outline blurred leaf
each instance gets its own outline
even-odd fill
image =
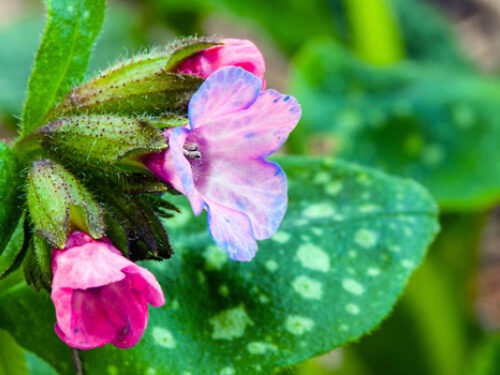
[[[25,354],[26,362],[28,369],[29,375],[57,375],[55,371],[45,362],[39,358],[35,355],[26,351]]]
[[[46,29],[36,56],[32,73],[28,83],[28,91],[23,113],[23,134],[27,134],[38,126],[44,115],[57,101],[63,95],[71,89],[75,83],[83,78],[86,72],[88,61],[93,44],[101,28],[104,17],[105,5],[105,0],[47,0],[47,11],[48,15]]]
[[[416,179],[428,187],[445,210],[467,210],[490,206],[500,199],[500,163],[491,163],[500,158],[500,127],[497,123],[500,112],[500,82],[432,65],[418,65],[406,62],[387,68],[377,68],[359,60],[333,42],[316,42],[309,45],[297,56],[294,77],[293,90],[303,108],[303,119],[291,137],[290,147],[297,152],[331,154],[363,164],[381,168],[388,172]]]
[[[466,69],[470,68],[470,63],[465,56],[464,52],[459,48],[458,38],[453,32],[451,24],[431,3],[424,1],[392,0],[386,0],[392,7],[397,16],[400,32],[401,32],[408,58],[438,64],[443,64],[448,65],[454,68],[462,68]]]
[[[3,252],[16,226],[18,218],[20,214],[20,206],[21,204],[18,198],[18,184],[20,180],[19,176],[20,172],[17,167],[17,162],[14,155],[9,147],[4,143],[0,141],[0,254]]]
[[[149,325],[142,340],[132,349],[124,351],[110,347],[83,352],[85,371],[89,375],[118,371],[121,375],[150,373],[163,374],[236,374],[269,373],[276,368],[294,364],[332,349],[371,330],[391,309],[413,270],[417,267],[437,229],[435,204],[426,191],[414,183],[338,162],[296,158],[283,158],[279,161],[289,175],[290,187],[289,210],[280,230],[272,239],[260,243],[260,249],[253,262],[230,262],[225,252],[217,248],[209,236],[204,216],[193,220],[185,199],[181,197],[184,215],[165,222],[179,248],[175,257],[164,263],[143,263],[155,273],[165,292],[167,303],[163,308],[150,308]],[[48,320],[46,310],[53,310],[49,303],[25,288],[18,288],[8,293],[8,298],[18,300],[25,296],[24,309],[17,304],[11,309],[0,297],[0,314],[5,315],[4,310],[17,312],[15,319],[12,313],[0,322],[1,326],[10,327],[15,337],[25,337],[40,356],[47,358],[44,354],[56,340],[53,334],[45,333],[43,343],[37,338],[26,335],[39,320],[22,310],[35,306],[45,311],[41,316]],[[46,332],[46,322],[41,320],[37,332]]]
[[[28,369],[27,369],[23,350],[6,331],[0,329],[0,374],[5,375],[29,375]]]
[[[474,354],[474,359],[471,365],[468,369],[468,374],[475,375],[498,375],[500,372],[500,337],[497,333],[497,335],[486,336],[483,342],[479,347]]]
[[[334,36],[336,32],[328,2],[324,0],[261,0],[245,1],[223,0],[195,0],[191,1],[177,0],[151,0],[155,7],[165,15],[172,11],[186,10],[213,11],[218,14],[224,13],[236,16],[240,22],[256,22],[273,37],[280,47],[288,53],[292,53],[299,48],[302,43],[315,36],[320,35]],[[297,25],[308,25],[301,28],[299,32],[290,32],[297,29]]]
[[[35,51],[40,39],[40,35],[44,27],[41,15],[25,15],[21,20],[17,20],[8,26],[0,30],[0,88],[0,112],[12,116],[20,114],[23,101],[25,97],[26,86],[33,61],[33,51]],[[134,14],[119,4],[113,4],[105,18],[102,32],[97,41],[97,45],[91,57],[89,65],[89,71],[94,72],[107,66],[119,59],[125,57],[132,52],[139,49],[140,45],[145,43],[141,33],[134,25]]]
[[[350,27],[350,41],[357,56],[366,61],[378,65],[384,65],[396,62],[402,59],[404,55],[402,41],[395,18],[389,2],[385,0],[344,0],[346,15],[349,21]]]

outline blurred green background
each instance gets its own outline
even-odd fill
[[[287,144],[286,152],[315,155],[332,155],[420,181],[440,202],[442,231],[393,312],[375,331],[356,342],[285,371],[281,374],[316,375],[427,374],[431,375],[500,374],[500,251],[500,192],[500,0],[155,0],[109,1],[106,21],[90,65],[91,76],[109,64],[153,45],[162,45],[180,35],[211,35],[252,39],[261,49],[267,61],[267,86],[296,95],[303,108],[303,119]],[[0,138],[9,141],[14,136],[34,55],[44,26],[43,3],[32,0],[0,0]],[[52,374],[51,370],[32,354],[25,353],[32,374]],[[9,348],[0,348],[0,355],[9,355]]]

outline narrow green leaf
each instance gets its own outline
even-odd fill
[[[297,158],[278,160],[289,176],[289,209],[280,229],[272,239],[260,242],[256,258],[251,262],[232,262],[213,242],[208,234],[205,217],[193,219],[187,201],[180,196],[183,215],[165,222],[178,252],[169,261],[141,263],[155,273],[165,292],[167,303],[163,308],[150,308],[149,325],[141,341],[134,348],[124,351],[111,346],[82,353],[86,374],[95,375],[117,370],[120,374],[239,374],[272,373],[275,369],[291,365],[325,352],[354,339],[374,328],[389,312],[404,288],[410,275],[420,263],[437,230],[436,205],[425,190],[415,183],[339,162]],[[3,324],[11,329],[16,325],[19,333],[26,332],[39,320],[30,315],[26,321],[20,308],[21,320],[8,317]],[[29,343],[37,352],[49,350],[53,343],[48,339],[41,343],[29,338]],[[34,295],[27,300],[45,310],[53,308]],[[9,299],[25,292],[21,290],[9,292]],[[0,297],[0,315],[7,306]]]
[[[59,99],[63,95],[69,91],[73,85],[84,77],[93,43],[99,32],[104,18],[105,6],[105,0],[47,0],[47,25],[38,51],[35,60],[33,71],[28,84],[28,92],[22,118],[23,126],[22,133],[26,134],[39,126],[41,121],[47,112]]]
[[[55,246],[61,249],[65,247],[67,237],[70,231],[77,228],[86,232],[96,239],[104,236],[104,227],[102,215],[102,210],[85,187],[60,165],[48,159],[35,161],[29,171],[27,190],[27,198],[30,215],[33,221],[36,231],[44,236]]]
[[[25,227],[25,215],[23,214],[19,220],[15,229],[5,248],[1,254],[0,252],[0,279],[5,277],[19,266],[24,256],[27,247],[25,243],[26,242]]]
[[[12,233],[16,226],[18,218],[20,214],[20,208],[21,204],[18,198],[18,184],[20,181],[18,168],[16,159],[10,148],[5,144],[0,141],[0,255],[7,244]]]

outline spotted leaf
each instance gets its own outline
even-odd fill
[[[231,262],[224,251],[217,247],[209,236],[205,217],[193,218],[187,201],[180,196],[183,215],[165,221],[177,254],[165,262],[142,262],[154,273],[164,289],[167,300],[165,307],[150,310],[149,325],[142,340],[132,349],[124,351],[109,347],[82,353],[86,374],[169,374],[174,375],[197,374],[268,374],[279,368],[289,366],[330,350],[362,335],[375,327],[390,311],[412,272],[420,263],[430,242],[437,231],[436,206],[425,190],[413,182],[389,177],[383,174],[338,162],[296,158],[276,159],[288,174],[290,187],[288,211],[279,231],[270,239],[259,243],[259,250],[253,262]],[[47,341],[58,342],[50,327],[53,322],[39,321],[34,312],[15,313],[0,302],[1,326],[13,328],[13,336],[24,337],[36,321],[40,331],[46,331],[43,342],[29,344],[41,357],[50,361]],[[28,293],[33,301],[42,298],[21,288],[8,294]],[[51,361],[56,368],[62,363]]]

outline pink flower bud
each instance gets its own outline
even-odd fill
[[[52,262],[53,280],[51,297],[55,306],[57,321],[55,329],[60,338],[70,346],[82,349],[91,349],[110,343],[119,348],[129,348],[135,345],[143,335],[148,319],[148,310],[147,303],[157,307],[166,303],[160,286],[152,273],[127,259],[112,245],[109,239],[95,240],[83,232],[73,232],[68,239],[65,250],[54,249]]]
[[[204,50],[188,58],[180,64],[176,71],[178,73],[197,75],[206,78],[214,72],[223,67],[232,66],[240,67],[260,78],[263,82],[263,88],[265,85],[264,77],[265,69],[265,62],[261,53],[255,44],[248,40],[236,39],[222,39],[223,45],[214,46]]]

